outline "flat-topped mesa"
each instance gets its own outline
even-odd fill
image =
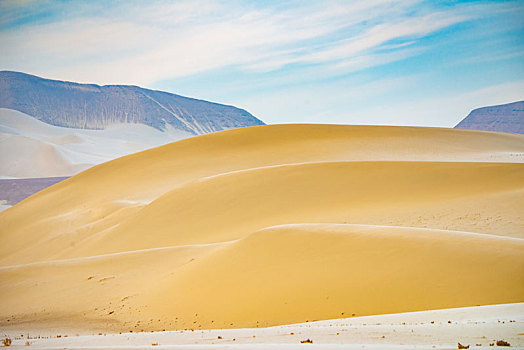
[[[8,71],[0,71],[0,107],[17,110],[49,124],[66,127],[88,129],[103,129],[112,124],[123,123],[138,123],[147,125],[163,131],[170,126],[197,135],[234,128],[265,124],[245,110],[234,107],[181,96],[166,92],[146,89],[137,86],[117,85],[100,86],[93,84],[84,84],[46,79],[24,73]]]
[[[503,132],[524,134],[524,100],[512,103],[486,107],[476,109],[470,112],[467,117],[457,124],[454,128],[467,129],[472,129]]]

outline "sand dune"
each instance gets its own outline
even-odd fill
[[[20,135],[7,135],[5,134],[0,136],[0,150],[2,154],[0,165],[0,174],[5,177],[23,177],[27,178],[45,176],[43,177],[70,175],[77,173],[90,167],[92,164],[80,163],[74,164],[68,161],[53,144],[41,142],[32,138]]]
[[[514,302],[521,300],[524,290],[524,278],[520,272],[524,269],[524,240],[472,233],[396,227],[334,224],[298,224],[271,227],[248,235],[240,240],[218,244],[170,247],[91,257],[0,268],[0,279],[11,283],[2,283],[0,291],[10,302],[1,306],[4,314],[17,316],[10,318],[10,322],[44,321],[60,325],[67,329],[84,318],[89,321],[98,321],[97,326],[117,330],[197,329],[265,326],[365,315]],[[34,303],[35,295],[46,296],[44,304]]]
[[[524,278],[520,272],[524,269],[524,240],[457,232],[351,225],[315,224],[304,224],[275,227],[259,231],[209,256],[187,265],[170,280],[166,279],[150,296],[138,297],[145,305],[148,300],[147,314],[161,314],[166,318],[176,316],[174,324],[184,328],[215,328],[267,326],[337,318],[344,316],[378,314],[519,301],[524,293]]]
[[[15,178],[70,176],[98,164],[121,156],[168,143],[191,135],[182,131],[171,128],[163,132],[148,126],[140,124],[119,124],[113,125],[103,130],[91,130],[60,127],[44,123],[26,114],[10,109],[0,108],[0,177]]]
[[[4,236],[17,235],[11,244],[3,246],[3,263],[53,260],[159,247],[229,241],[237,239],[262,228],[276,225],[309,222],[344,223],[370,223],[359,220],[363,212],[372,223],[374,218],[393,217],[388,210],[410,214],[413,208],[426,207],[425,212],[429,214],[432,206],[442,204],[453,207],[456,219],[469,213],[465,203],[473,203],[491,208],[495,205],[493,194],[499,194],[498,200],[512,205],[503,212],[492,209],[484,215],[503,215],[512,227],[512,231],[502,231],[498,233],[522,237],[519,205],[508,200],[515,191],[521,193],[517,203],[524,204],[522,193],[524,166],[517,164],[485,163],[383,162],[324,162],[259,168],[210,177],[181,185],[147,205],[137,204],[123,206],[108,216],[91,224],[71,228],[77,217],[72,213],[45,219],[19,229],[13,229]],[[450,224],[433,220],[428,223],[431,228],[444,228]],[[496,233],[498,221],[489,228]]]
[[[524,301],[524,238],[523,212],[524,202],[524,136],[511,134],[430,128],[305,125],[286,125],[245,128],[195,137],[104,163],[37,193],[0,214],[0,325],[24,324],[121,331],[196,328],[227,328],[265,326],[344,317]]]

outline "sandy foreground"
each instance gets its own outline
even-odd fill
[[[511,348],[524,348],[524,303],[474,307],[384,315],[348,318],[263,328],[202,330],[196,331],[175,331],[90,335],[76,335],[71,332],[54,333],[50,330],[24,332],[24,336],[13,330],[3,334],[13,339],[12,348],[25,348],[28,341],[29,348],[50,349],[83,349],[87,348],[106,349],[116,348],[121,349],[154,348],[175,349],[370,349],[457,349],[457,344],[470,345],[470,349],[492,349],[497,340],[504,340],[510,343]],[[312,344],[299,342],[308,339],[313,340]]]

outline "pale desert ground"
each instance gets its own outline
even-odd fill
[[[79,347],[148,346],[154,343],[204,346],[213,341],[219,346],[235,337],[257,349],[275,343],[289,343],[281,348],[337,346],[341,343],[370,344],[376,347],[456,348],[458,342],[487,345],[500,337],[523,347],[524,248],[524,135],[437,128],[317,125],[272,125],[231,130],[191,138],[103,163],[37,193],[0,214],[0,330],[7,334],[68,334],[66,339],[34,340],[34,346]],[[409,314],[400,313],[465,307],[474,308]],[[77,337],[73,336],[99,333],[115,335]],[[314,336],[314,345],[299,343]]]
[[[83,349],[87,348],[108,349],[114,348],[125,349],[147,348],[182,349],[264,349],[268,348],[283,349],[456,349],[460,343],[473,349],[494,349],[497,341],[504,340],[514,348],[524,347],[524,304],[514,304],[496,305],[374,316],[367,316],[262,328],[202,330],[192,331],[128,332],[120,334],[96,334],[82,335],[70,332],[61,332],[51,328],[22,334],[11,331],[9,335],[13,340],[12,347],[26,347],[28,343],[31,348],[54,349]],[[300,343],[308,338],[313,343]]]
[[[165,144],[191,136],[191,134],[172,128],[168,129],[163,132],[142,124],[114,124],[103,130],[95,130],[61,127],[48,124],[21,112],[5,108],[0,108],[0,178],[33,178],[70,176],[100,163],[125,155]]]

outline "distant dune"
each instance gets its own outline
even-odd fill
[[[161,145],[192,136],[190,133],[174,130],[161,131],[142,124],[116,124],[103,130],[88,130],[54,126],[40,121],[30,116],[14,110],[0,108],[0,178],[25,178],[70,176],[97,164],[125,155]]]
[[[44,190],[0,214],[0,327],[72,329],[122,331],[259,327],[357,316],[520,302],[524,302],[524,238],[522,209],[524,205],[524,135],[452,129],[399,127],[315,125],[274,125],[237,129],[190,138],[98,165]]]
[[[524,101],[520,101],[512,103],[479,108],[470,112],[468,116],[455,126],[455,128],[466,129],[471,129],[524,134]]]

